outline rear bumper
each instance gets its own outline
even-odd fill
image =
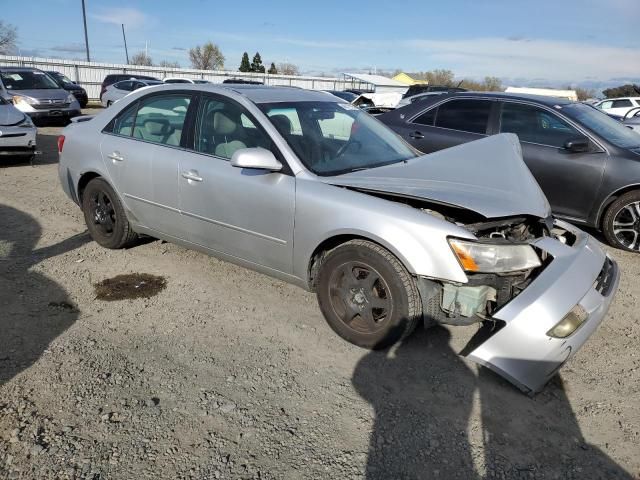
[[[582,346],[604,319],[617,290],[619,282],[619,270],[615,261],[609,258],[592,237],[576,228],[559,221],[562,227],[576,235],[576,243],[571,247],[549,237],[537,241],[533,244],[553,256],[553,260],[537,278],[521,293],[493,315],[494,319],[504,322],[504,326],[468,354],[468,358],[495,371],[526,392],[535,393],[541,390],[547,382]],[[587,319],[570,335],[563,339],[551,337],[546,334],[578,304],[587,312]]]

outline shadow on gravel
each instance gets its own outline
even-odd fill
[[[40,261],[63,254],[81,246],[89,241],[88,234],[76,235],[51,246],[33,250],[41,235],[41,228],[38,222],[28,214],[4,205],[0,205],[0,386],[35,363],[54,339],[72,325],[78,317],[78,311],[63,288],[57,283],[29,269]]]
[[[632,479],[630,475],[597,448],[587,443],[581,432],[560,378],[556,377],[542,392],[532,399],[523,394],[489,370],[482,368],[478,377],[449,346],[450,333],[442,327],[417,332],[394,351],[369,353],[357,365],[352,380],[357,391],[375,409],[375,419],[370,441],[366,472],[366,479],[468,479],[493,478],[516,479]],[[479,395],[482,425],[468,426],[475,395]],[[469,433],[474,427],[473,437],[476,441],[473,449]]]

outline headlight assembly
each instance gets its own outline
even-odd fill
[[[530,245],[512,244],[502,244],[482,243],[452,238],[448,242],[464,270],[468,272],[495,273],[505,273],[526,270],[541,266],[541,261],[535,251]]]
[[[69,94],[66,100],[67,103],[71,103],[75,101],[76,99],[74,95],[73,94]]]
[[[29,105],[38,104],[37,100],[33,99],[32,98],[20,95],[14,95],[12,98],[13,103],[16,105],[25,104]]]

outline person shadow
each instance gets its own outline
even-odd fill
[[[391,351],[370,351],[358,362],[351,380],[357,392],[374,408],[375,418],[370,439],[365,478],[369,480],[448,479],[477,479],[492,478],[515,479],[632,479],[631,475],[596,447],[586,442],[565,392],[563,382],[557,375],[538,396],[530,398],[488,369],[479,366],[479,375],[449,346],[450,332],[442,326],[426,330],[421,329]]]
[[[70,251],[90,241],[90,236],[86,233],[75,235],[51,246],[35,249],[42,233],[39,223],[31,216],[14,208],[0,204],[0,387],[35,363],[54,339],[70,327],[78,319],[79,313],[62,285],[31,269],[35,265],[44,260]]]

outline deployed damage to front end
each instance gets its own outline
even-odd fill
[[[345,175],[331,183],[404,204],[463,229],[474,237],[457,238],[454,234],[447,238],[451,251],[439,254],[456,256],[467,280],[463,282],[417,273],[417,281],[422,300],[425,324],[483,325],[461,354],[499,373],[527,393],[536,393],[584,343],[602,321],[618,288],[619,272],[616,263],[608,257],[592,237],[567,223],[553,219],[547,200],[523,161],[518,139],[514,135],[503,134],[449,149],[401,164]]]

